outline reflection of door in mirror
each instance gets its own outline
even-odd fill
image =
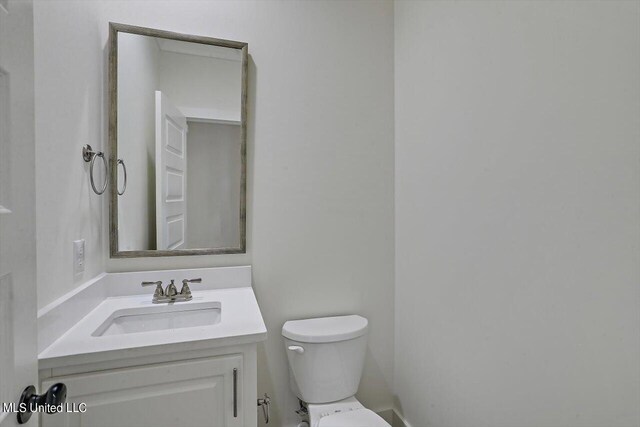
[[[224,247],[236,246],[239,229],[236,212],[239,202],[239,193],[233,189],[239,188],[241,156],[240,144],[236,144],[240,137],[240,128],[237,124],[222,123],[203,118],[186,118],[164,93],[156,90],[156,231],[157,249],[206,248],[213,241]]]
[[[244,149],[243,89],[246,85],[244,66],[246,59],[246,44],[200,38],[197,43],[173,38],[173,32],[165,37],[119,31],[117,35],[117,140],[117,157],[125,161],[127,168],[127,189],[124,195],[115,196],[117,206],[117,250],[123,252],[146,251],[186,251],[193,250],[214,253],[244,253],[245,236],[244,189],[246,179]],[[122,170],[118,169],[118,180],[123,179]],[[155,29],[144,33],[164,33]]]
[[[156,233],[157,249],[182,249],[186,247],[187,211],[186,193],[187,179],[187,135],[188,129],[186,118],[161,91],[156,91],[156,220]]]

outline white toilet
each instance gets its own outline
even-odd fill
[[[342,316],[289,321],[283,325],[282,334],[285,338],[290,374],[290,384],[293,391],[299,399],[307,405],[309,427],[389,427],[388,423],[374,412],[364,407],[354,396],[358,388],[363,368],[366,345],[368,322],[366,318],[356,315]]]

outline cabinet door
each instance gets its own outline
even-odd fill
[[[66,412],[41,418],[43,427],[243,427],[241,373],[242,355],[227,356],[113,370],[48,379],[41,384],[45,391],[52,383],[63,382],[68,386],[67,410],[79,409],[81,403],[86,403],[86,412]],[[237,377],[234,381],[234,369]]]

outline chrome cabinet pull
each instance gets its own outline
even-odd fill
[[[127,171],[126,166],[123,159],[119,159],[118,158],[116,168],[118,164],[119,165],[122,165],[124,176],[124,181],[123,186],[121,192],[118,188],[117,191],[118,195],[122,196],[125,193],[127,184]]]
[[[237,383],[238,369],[234,367],[233,372],[233,416],[237,418],[237,408],[238,410],[237,403]]]

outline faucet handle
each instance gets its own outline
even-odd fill
[[[162,287],[162,281],[143,281],[142,283],[141,281],[141,286],[150,286],[155,285],[156,287],[154,294],[154,298],[160,298],[164,296],[164,291]]]
[[[140,283],[143,286],[160,285],[162,284],[162,281],[144,281]]]
[[[190,299],[191,297],[191,291],[189,286],[188,283],[200,283],[202,282],[202,278],[197,278],[195,279],[183,279],[182,282],[182,288],[180,292],[180,295],[182,295]]]

